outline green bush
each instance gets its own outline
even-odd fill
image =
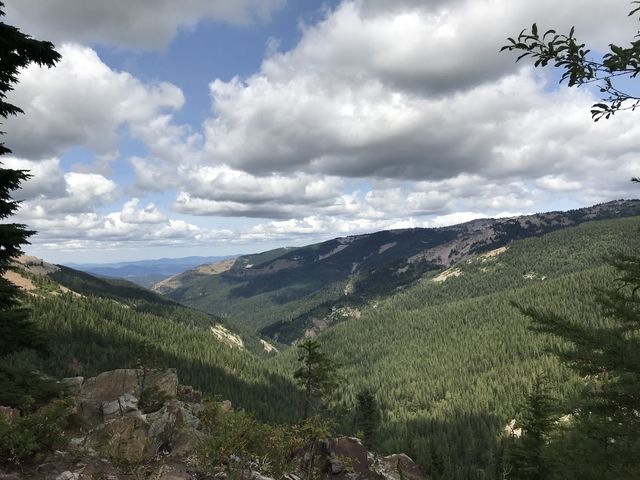
[[[0,366],[0,405],[17,408],[24,412],[30,411],[43,405],[52,399],[61,395],[63,391],[63,387],[52,380],[45,377],[41,374],[28,368],[23,368],[5,364]]]
[[[205,411],[203,422],[208,431],[208,435],[200,444],[196,450],[196,462],[199,468],[208,473],[225,471],[230,475],[253,469],[257,470],[266,475],[279,478],[294,468],[295,452],[303,446],[304,442],[300,430],[294,426],[275,426],[262,423],[243,411],[222,413],[214,407],[210,407]]]
[[[14,464],[22,463],[27,460],[41,458],[46,451],[66,443],[65,429],[69,426],[70,410],[70,404],[65,401],[56,401],[34,413],[20,417],[14,423],[10,423],[4,416],[0,414],[0,458]]]

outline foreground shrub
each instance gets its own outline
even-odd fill
[[[17,408],[23,412],[30,411],[45,404],[52,399],[61,395],[63,387],[52,380],[45,377],[41,374],[28,368],[23,368],[7,365],[0,365],[0,405]]]
[[[0,462],[4,461],[16,464],[22,463],[27,460],[41,458],[46,451],[65,444],[67,440],[65,433],[71,419],[70,404],[65,401],[56,401],[34,413],[20,417],[12,423],[4,416],[0,414]]]
[[[303,446],[304,442],[298,427],[292,426],[267,425],[256,420],[253,416],[242,411],[225,413],[210,407],[206,411],[203,419],[208,431],[207,437],[201,442],[196,450],[196,462],[199,468],[208,473],[226,472],[231,477],[249,470],[257,470],[266,475],[279,478],[295,468],[295,453]]]

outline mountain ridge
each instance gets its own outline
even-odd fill
[[[152,289],[178,302],[218,315],[230,317],[233,321],[247,325],[274,339],[278,339],[278,329],[273,325],[285,325],[317,308],[326,309],[338,304],[344,306],[346,296],[358,304],[410,284],[427,272],[445,269],[456,263],[503,246],[514,240],[543,235],[553,231],[591,221],[640,215],[640,200],[618,200],[564,212],[556,211],[496,219],[480,219],[445,227],[389,230],[337,238],[301,247],[277,249],[254,255],[241,255],[231,265],[229,260],[223,269],[219,264],[204,265],[181,273],[154,285]]]

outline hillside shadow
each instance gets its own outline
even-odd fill
[[[236,409],[245,409],[255,414],[259,419],[275,422],[287,422],[298,418],[301,404],[299,394],[292,380],[272,372],[262,371],[255,367],[260,360],[254,357],[250,362],[236,359],[237,365],[230,365],[227,369],[210,361],[196,358],[191,359],[164,351],[155,345],[153,354],[155,366],[166,368],[177,368],[179,383],[186,385],[190,385],[206,393],[230,400]],[[52,346],[50,354],[44,365],[44,371],[55,376],[79,376],[92,377],[104,371],[135,367],[142,353],[149,356],[149,343],[134,340],[123,335],[119,336],[106,335],[88,326],[74,328],[72,332],[54,331],[46,331]],[[251,375],[252,371],[256,373],[255,379],[249,380],[240,378],[241,373],[245,376]],[[234,368],[237,372],[228,371]],[[247,356],[253,355],[246,351]]]
[[[500,417],[489,412],[485,414],[468,414],[456,415],[446,420],[425,418],[394,422],[387,426],[382,433],[381,449],[388,453],[406,453],[428,474],[436,478],[459,479],[476,479],[499,478],[497,474],[501,467],[505,444],[501,439],[501,434],[504,423]]]

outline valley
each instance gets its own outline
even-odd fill
[[[431,250],[453,251],[452,231],[469,247],[453,255],[420,262],[412,260],[431,231],[383,232],[349,240],[341,239],[301,248],[280,250],[227,262],[223,268],[207,265],[170,278],[161,284],[182,287],[170,289],[171,299],[122,280],[101,278],[34,259],[25,259],[14,272],[32,285],[25,293],[24,305],[32,311],[33,318],[51,340],[52,352],[46,363],[33,358],[19,359],[55,376],[88,375],[123,366],[135,366],[145,351],[161,365],[176,367],[189,384],[230,399],[267,421],[286,422],[299,418],[301,401],[292,377],[297,361],[296,349],[287,346],[309,336],[318,338],[331,357],[342,366],[336,417],[341,432],[353,434],[352,411],[357,392],[372,388],[381,404],[380,451],[407,453],[436,478],[470,478],[496,471],[501,453],[500,435],[505,425],[518,414],[536,376],[544,375],[558,401],[568,400],[580,390],[581,379],[552,355],[558,341],[530,330],[531,323],[514,305],[554,309],[578,323],[599,321],[592,291],[610,284],[615,276],[604,257],[639,249],[637,201],[628,201],[568,214],[554,214],[550,228],[527,234],[519,220],[477,222],[448,229],[435,237],[447,245],[441,248],[432,239]],[[241,316],[216,316],[196,309],[204,300],[177,303],[175,292],[189,292],[203,288],[221,303],[227,294],[240,308],[256,310],[252,321],[240,322]],[[265,301],[272,313],[295,307],[300,312],[288,320],[258,318]],[[371,270],[348,273],[355,257],[366,260]],[[320,273],[334,281],[328,288],[309,280]],[[389,260],[372,258],[371,251],[390,253],[396,247],[398,252]],[[296,292],[292,301],[275,301],[290,286]],[[243,289],[243,298],[236,297],[233,288]],[[401,240],[416,236],[406,247]],[[480,234],[486,240],[472,246]]]

